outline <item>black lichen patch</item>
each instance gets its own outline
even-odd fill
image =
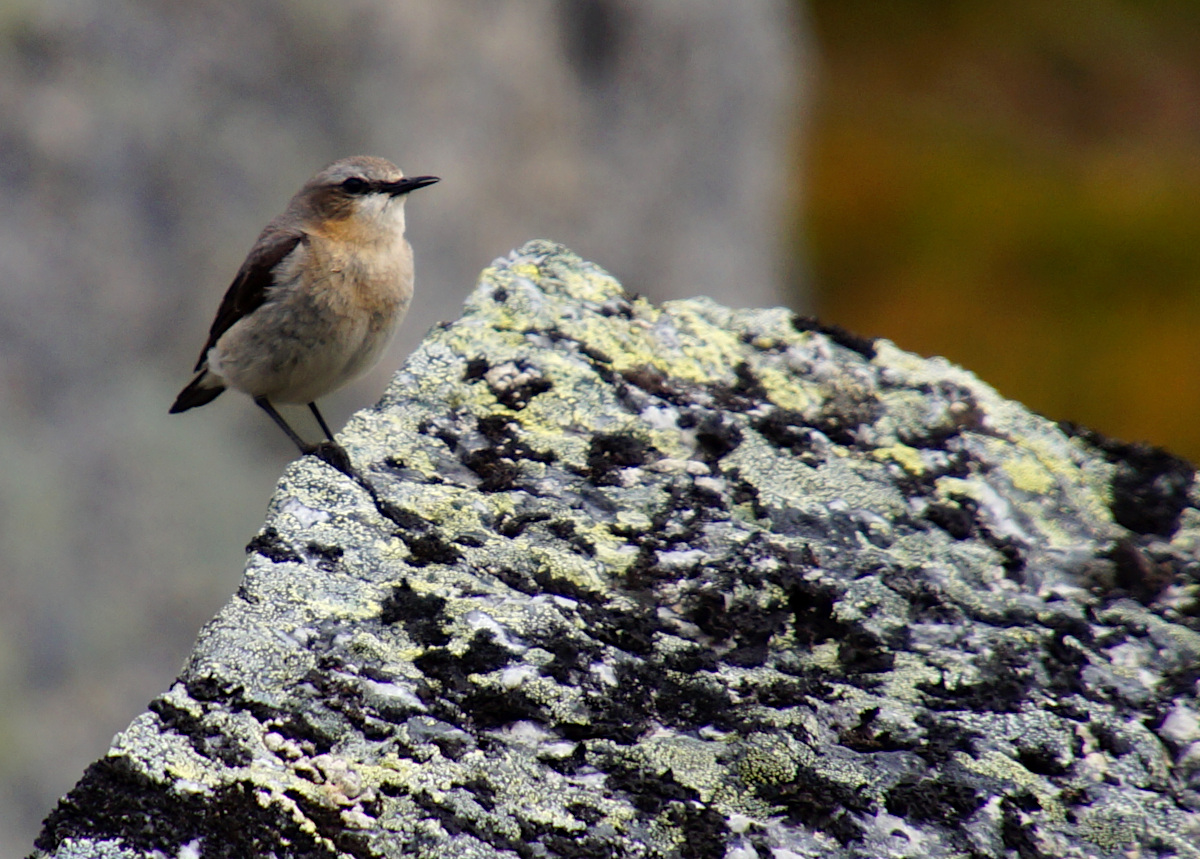
[[[531,580],[534,584],[533,593],[550,594],[561,596],[587,606],[597,606],[603,604],[608,597],[608,593],[598,590],[592,590],[564,576],[558,575],[546,569],[539,569],[533,573]]]
[[[848,675],[876,674],[890,671],[894,664],[895,653],[876,636],[865,629],[848,625],[846,632],[838,642],[838,662]]]
[[[170,856],[180,855],[182,847],[198,839],[203,845],[203,856],[218,859],[252,856],[305,857],[337,857],[276,806],[262,807],[253,787],[239,782],[216,789],[211,795],[176,792],[136,770],[126,758],[109,756],[91,764],[75,787],[63,798],[49,816],[34,846],[47,853],[53,852],[68,839],[111,839],[131,849]],[[348,851],[351,856],[366,856],[362,851]],[[287,845],[287,852],[280,853],[280,845]]]
[[[478,630],[472,637],[467,648],[459,658],[462,668],[469,673],[481,674],[491,672],[508,664],[513,658],[512,652],[506,647],[499,643],[491,630]]]
[[[687,550],[704,545],[703,530],[707,523],[728,518],[725,499],[720,495],[695,484],[691,479],[679,479],[670,484],[668,501],[651,516],[650,526],[644,530],[620,525],[609,525],[610,531],[615,535],[623,538],[638,549],[638,554],[625,573],[625,585],[636,590],[653,587],[660,582],[676,580],[681,575],[677,569],[660,564],[659,553],[681,547]]]
[[[314,644],[319,655],[315,667],[305,674],[301,683],[296,685],[296,693],[308,700],[309,728],[333,741],[337,737],[352,733],[374,740],[388,739],[395,731],[395,726],[372,705],[366,702],[360,675],[369,673],[379,676],[379,668],[368,670],[360,654],[352,660],[333,643],[338,633],[331,631]],[[411,708],[389,708],[405,715],[411,712]]]
[[[533,718],[544,721],[548,716],[519,689],[500,693],[490,690],[480,690],[470,679],[470,674],[484,674],[505,666],[513,657],[510,651],[498,643],[491,631],[477,631],[465,651],[458,655],[443,647],[434,647],[413,660],[415,666],[430,680],[440,686],[440,695],[428,697],[439,699],[434,710],[452,718],[456,713],[461,713],[478,729],[494,728],[522,719]]]
[[[186,738],[194,750],[201,756],[218,761],[229,767],[247,766],[252,759],[251,753],[237,742],[233,735],[222,734],[219,730],[207,728],[202,718],[174,705],[167,699],[159,697],[150,703],[149,709],[157,715],[164,730],[175,732]]]
[[[497,399],[505,406],[516,411],[524,409],[533,398],[552,389],[554,384],[548,379],[544,378],[537,378],[518,385],[509,385],[496,393]]]
[[[976,733],[964,727],[952,718],[946,719],[938,716],[932,711],[919,711],[914,721],[924,732],[922,737],[912,745],[911,750],[920,757],[934,770],[942,770],[951,760],[956,752],[960,752],[970,754],[978,737]]]
[[[816,700],[828,700],[833,693],[833,688],[827,681],[826,676],[810,669],[792,669],[788,674],[771,679],[762,686],[753,690],[754,701],[762,706],[777,709],[809,704]]]
[[[725,816],[713,807],[701,806],[694,802],[676,802],[668,808],[664,817],[682,837],[684,842],[680,849],[681,859],[721,859],[727,855],[726,848],[728,829]]]
[[[742,440],[742,433],[736,421],[718,413],[711,413],[704,416],[696,426],[697,458],[706,463],[713,464],[737,448]]]
[[[596,551],[594,542],[579,534],[575,523],[568,519],[557,519],[549,523],[548,530],[558,538],[569,544],[578,553],[592,558]]]
[[[815,831],[834,836],[843,846],[862,839],[863,829],[854,819],[855,813],[867,813],[870,809],[870,801],[864,794],[824,777],[808,767],[800,767],[794,777],[782,782],[755,785],[755,793],[774,807],[780,809],[789,821],[803,824]]]
[[[924,578],[919,569],[900,569],[886,571],[883,576],[886,585],[906,599],[908,603],[910,616],[913,621],[946,624],[956,624],[961,622],[964,617],[964,611],[950,599],[939,586]]]
[[[589,635],[598,642],[636,656],[645,656],[654,652],[655,635],[664,629],[663,621],[652,606],[643,606],[628,608],[616,608],[607,602],[601,605],[584,604],[580,606],[580,613],[587,627]]]
[[[814,317],[795,314],[792,318],[792,326],[799,332],[812,331],[823,334],[839,345],[856,353],[869,361],[876,356],[875,338],[868,338],[855,334],[835,325],[824,323]]]
[[[393,588],[392,593],[384,599],[381,606],[380,619],[384,624],[402,623],[410,638],[419,644],[429,646],[441,646],[449,642],[449,636],[443,629],[444,609],[447,601],[437,594],[421,594],[414,591],[406,579]]]
[[[1023,549],[1018,540],[1010,535],[998,536],[989,528],[980,528],[981,536],[985,542],[999,553],[1001,557],[1001,565],[1007,578],[1020,584],[1024,583],[1024,573],[1026,562]]]
[[[785,604],[771,601],[761,604],[755,600],[712,589],[704,589],[682,599],[684,616],[699,627],[717,645],[728,644],[722,658],[728,664],[748,668],[766,664],[772,638],[785,630],[790,614]]]
[[[554,516],[551,512],[543,510],[528,510],[513,514],[503,510],[497,518],[494,526],[497,533],[509,539],[514,539],[521,536],[530,525],[550,520]]]
[[[728,498],[729,502],[734,505],[749,505],[751,511],[757,520],[767,519],[768,513],[766,507],[762,504],[757,487],[742,477],[740,471],[734,467],[723,474],[730,487]]]
[[[566,738],[578,741],[603,737],[619,744],[632,744],[646,731],[651,723],[653,712],[650,705],[665,673],[661,668],[632,661],[623,661],[614,666],[615,686],[599,689],[588,685],[584,690],[584,699],[589,715],[586,724],[568,724],[559,726]]]
[[[471,723],[477,730],[489,730],[504,727],[519,721],[530,721],[545,723],[552,720],[552,716],[543,703],[533,699],[521,688],[500,691],[476,689],[463,696],[461,706]]]
[[[857,431],[860,427],[873,425],[883,414],[883,407],[875,394],[867,390],[854,387],[838,387],[822,406],[819,412],[811,418],[809,425],[821,432],[833,442],[848,447],[858,447]]]
[[[671,379],[655,368],[647,366],[629,369],[621,372],[621,378],[626,383],[655,398],[660,399],[677,406],[687,406],[694,403],[696,393],[681,383]],[[624,401],[630,399],[629,394],[618,389],[618,393]],[[641,411],[638,407],[632,406],[632,411]]]
[[[1090,696],[1088,688],[1082,681],[1082,671],[1090,662],[1084,647],[1091,639],[1090,629],[1077,630],[1069,629],[1055,629],[1045,642],[1042,663],[1048,677],[1048,691],[1058,699],[1074,694]],[[1080,626],[1087,626],[1081,621]]]
[[[1080,438],[1100,451],[1117,468],[1111,482],[1112,498],[1111,511],[1116,522],[1134,533],[1170,537],[1178,529],[1181,512],[1189,505],[1188,492],[1195,478],[1195,468],[1191,463],[1164,450],[1144,443],[1123,443],[1072,423],[1061,423],[1060,427],[1069,435]]]
[[[695,789],[679,784],[670,770],[660,773],[653,772],[637,764],[619,759],[605,761],[606,785],[609,790],[626,795],[633,806],[650,816],[658,815],[669,804],[678,802],[685,803],[698,801],[699,796]]]
[[[521,475],[520,460],[526,460],[543,463],[554,462],[555,456],[552,452],[534,451],[518,437],[518,426],[512,419],[505,416],[495,415],[479,419],[477,426],[479,432],[487,442],[487,446],[459,452],[460,462],[482,479],[477,488],[484,492],[510,491],[516,488]]]
[[[709,725],[725,728],[739,727],[739,717],[744,708],[736,704],[730,689],[711,672],[697,672],[690,676],[665,672],[652,697],[653,712],[660,723],[686,730],[692,730]]]
[[[947,688],[943,682],[918,684],[918,688],[928,696],[928,707],[937,710],[1016,713],[1020,711],[1021,705],[1028,697],[1029,691],[1035,680],[1035,675],[1026,655],[1017,652],[1011,645],[1005,643],[997,646],[990,654],[980,661],[978,667],[981,678],[978,683]]]
[[[960,826],[983,805],[984,800],[973,787],[945,778],[926,778],[915,782],[898,784],[887,793],[885,802],[888,812],[912,820],[928,821],[952,827]]]
[[[243,687],[224,678],[206,674],[193,674],[185,676],[184,687],[190,697],[197,702],[218,704],[233,712],[248,712],[261,722],[275,717],[277,713],[275,709],[264,703],[248,697]]]
[[[507,370],[511,367],[510,372],[498,374],[498,378],[487,378],[489,390],[501,404],[515,411],[523,410],[533,398],[554,388],[552,381],[543,374],[541,370],[523,361],[519,361],[512,365],[502,365],[500,369]]]
[[[306,546],[306,550],[310,557],[315,558],[318,568],[326,572],[333,572],[337,566],[344,553],[343,548],[336,546],[328,546],[310,541]]]
[[[1053,854],[1044,853],[1039,847],[1033,833],[1032,825],[1022,822],[1020,805],[1012,798],[1006,797],[999,802],[1002,816],[1000,835],[1005,848],[1014,852],[1019,859],[1052,859]]]
[[[1045,776],[1057,776],[1062,775],[1069,771],[1069,766],[1063,762],[1055,752],[1042,746],[1029,746],[1019,750],[1017,759],[1019,763],[1031,772]]]
[[[944,404],[945,413],[928,424],[906,427],[898,433],[898,440],[909,446],[920,449],[942,450],[954,454],[956,458],[965,461],[964,453],[954,450],[950,442],[967,430],[974,430],[989,434],[993,433],[985,425],[986,412],[979,405],[974,391],[958,383],[943,379],[936,382],[918,385],[916,390],[934,403]],[[887,387],[886,383],[881,380],[882,386]]]
[[[462,459],[463,464],[482,479],[478,488],[484,492],[499,492],[513,490],[520,475],[520,468],[516,461],[493,448],[484,448],[465,455]]]
[[[516,514],[505,511],[498,516],[494,525],[495,531],[506,538],[514,539],[524,534],[530,527],[542,525],[540,531],[566,543],[576,553],[592,558],[596,551],[594,542],[580,534],[574,521],[556,516],[556,510],[532,508],[519,510]],[[517,589],[525,590],[524,586]]]
[[[925,521],[943,530],[956,540],[978,539],[998,552],[1001,558],[1000,564],[1009,579],[1023,584],[1026,564],[1025,552],[1022,544],[1010,535],[999,535],[980,518],[978,502],[966,496],[954,495],[946,500],[932,502],[926,508],[922,517]]]
[[[629,433],[598,433],[592,437],[589,446],[585,476],[596,486],[619,485],[618,471],[623,468],[641,466],[650,461],[654,448],[646,442]]]
[[[441,688],[443,697],[461,700],[463,694],[470,690],[471,685],[466,672],[458,658],[444,647],[434,647],[413,659],[413,663],[427,678],[437,683]]]
[[[378,854],[372,849],[366,833],[347,827],[341,817],[341,809],[327,806],[314,801],[299,790],[287,790],[284,794],[294,802],[306,818],[314,824],[318,832],[326,837],[336,846],[339,856],[348,856],[354,859],[374,859]]]
[[[463,380],[468,382],[473,381],[477,381],[483,378],[490,368],[490,364],[486,358],[481,356],[477,356],[466,363],[463,375]]]
[[[924,519],[945,531],[955,540],[965,540],[973,534],[976,524],[977,504],[970,498],[957,498],[943,503],[930,503],[924,513]]]
[[[546,642],[545,646],[553,655],[553,660],[542,668],[543,673],[561,684],[576,686],[581,685],[587,678],[591,664],[601,656],[600,649],[582,636],[578,638],[562,637],[554,641]]]
[[[825,459],[815,448],[813,435],[802,414],[795,411],[777,408],[751,421],[751,426],[771,444],[796,456],[805,464],[816,467]]]
[[[861,712],[857,724],[839,731],[838,740],[840,744],[855,751],[866,753],[910,750],[913,743],[894,736],[891,731],[875,723],[880,712],[880,707],[871,707]]]
[[[1114,563],[1115,571],[1113,586],[1144,604],[1152,603],[1175,578],[1175,572],[1169,565],[1156,562],[1148,552],[1131,539],[1123,539],[1117,541],[1106,556]]]
[[[380,513],[390,522],[403,531],[415,531],[419,534],[431,528],[433,523],[419,513],[391,503],[391,501],[380,500],[378,505]]]
[[[438,791],[436,797],[425,791],[412,792],[408,797],[422,812],[422,816],[433,820],[452,838],[465,835],[491,847],[501,855],[514,855],[520,859],[531,859],[544,854],[535,852],[523,838],[515,838],[501,830],[490,817],[465,814],[457,805],[464,797],[462,790]],[[396,846],[403,851],[400,855],[439,855],[445,853],[444,849],[431,853],[426,844],[422,844],[419,835],[417,840],[407,843],[397,838]]]
[[[435,419],[427,418],[422,420],[417,426],[418,433],[436,438],[451,450],[457,449],[463,433],[462,427],[457,424],[452,417],[448,416]],[[403,462],[392,455],[386,459],[385,463],[394,470],[402,470],[407,467]]]
[[[748,363],[742,362],[734,368],[736,382],[732,385],[713,385],[711,389],[714,401],[719,408],[732,412],[744,412],[756,408],[768,399],[767,391],[760,381],[755,377]]]
[[[410,552],[408,563],[415,567],[423,567],[432,564],[451,565],[461,559],[462,553],[456,546],[446,540],[436,531],[431,531],[418,536],[400,535]]]
[[[303,563],[303,557],[297,550],[288,545],[275,528],[268,526],[259,534],[254,537],[246,547],[246,553],[256,553],[265,557],[274,563]]]
[[[846,626],[834,616],[834,607],[838,594],[832,587],[800,580],[794,583],[788,593],[789,607],[793,615],[796,639],[809,645],[818,644],[830,638],[838,638],[847,632]]]

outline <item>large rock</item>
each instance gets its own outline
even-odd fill
[[[1165,454],[1056,425],[999,396],[966,371],[775,310],[733,311],[701,298],[654,307],[561,247],[534,241],[486,271],[461,320],[431,332],[376,408],[357,414],[342,437],[355,472],[348,476],[308,456],[285,473],[236,595],[204,630],[179,681],[129,726],[48,818],[38,856],[811,857],[1067,857],[1196,856],[1200,829],[1200,647],[1195,586],[1200,520],[1192,467]]]

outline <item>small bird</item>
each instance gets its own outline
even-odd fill
[[[322,453],[322,445],[308,445],[275,409],[273,403],[307,404],[333,448],[340,451],[315,401],[366,371],[377,361],[408,308],[413,290],[413,251],[404,236],[406,194],[439,181],[435,176],[406,177],[400,169],[380,157],[354,156],[334,162],[312,177],[260,234],[222,300],[195,369],[196,375],[177,397],[169,412],[177,413],[209,403],[228,387],[247,393],[304,453]],[[339,463],[347,463],[343,452],[336,454]]]

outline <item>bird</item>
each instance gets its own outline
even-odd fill
[[[191,379],[168,410],[172,415],[210,403],[228,387],[248,394],[304,454],[338,451],[336,465],[348,463],[315,401],[365,372],[376,363],[408,309],[413,293],[413,255],[405,233],[405,201],[408,193],[441,181],[435,176],[408,177],[391,162],[375,156],[351,156],[326,165],[293,196],[283,212],[264,227],[222,299]],[[314,446],[304,441],[274,407],[278,403],[307,405],[329,442]]]

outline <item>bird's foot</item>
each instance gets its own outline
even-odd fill
[[[344,474],[352,478],[356,476],[348,454],[344,448],[335,441],[327,440],[314,446],[307,452]]]

